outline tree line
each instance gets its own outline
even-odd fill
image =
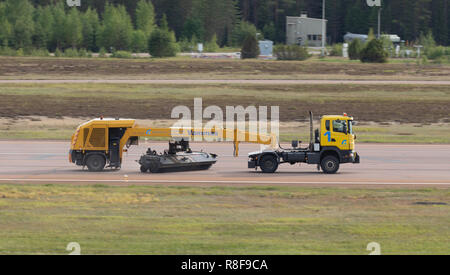
[[[154,31],[165,30],[178,41],[184,51],[198,42],[206,42],[210,47],[227,46],[240,47],[248,34],[257,35],[282,44],[285,40],[286,16],[297,16],[302,12],[307,12],[310,17],[322,17],[322,1],[314,0],[127,0],[81,0],[81,7],[68,7],[65,0],[0,0],[0,45],[18,49],[33,47],[51,50],[72,48],[98,51],[102,48],[108,50],[125,50],[138,52],[147,51],[149,46],[148,41]],[[382,29],[384,33],[397,34],[405,40],[414,41],[419,38],[420,34],[431,33],[439,45],[450,45],[449,0],[384,0],[382,12]],[[328,0],[326,6],[328,25],[328,43],[341,42],[345,32],[368,33],[370,28],[376,29],[378,9],[368,7],[365,0]]]

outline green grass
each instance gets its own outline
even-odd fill
[[[80,242],[82,254],[368,254],[366,247],[369,242],[381,243],[382,254],[449,254],[450,219],[448,206],[431,206],[415,205],[419,201],[442,202],[450,203],[449,189],[362,188],[265,187],[109,187],[104,185],[84,186],[64,186],[56,185],[36,186],[2,184],[0,190],[0,254],[67,254],[65,248],[69,242]]]
[[[358,132],[358,139],[360,142],[381,143],[389,142],[390,143],[450,143],[450,125],[446,124],[392,124],[394,125],[358,126],[354,127]]]
[[[35,130],[17,130],[3,131],[0,134],[0,139],[13,140],[68,140],[69,142],[71,136],[74,132],[74,129],[70,130],[58,130],[50,131],[47,129],[37,129]]]

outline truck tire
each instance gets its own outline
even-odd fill
[[[327,156],[323,158],[321,162],[321,167],[324,173],[327,174],[335,174],[339,169],[340,164],[338,159],[334,156]]]
[[[267,155],[263,157],[262,157],[259,165],[263,173],[275,173],[278,168],[278,163],[277,158],[271,155]]]
[[[106,161],[104,157],[100,155],[91,155],[90,157],[89,155],[86,161],[86,166],[87,166],[89,171],[92,172],[102,172],[106,164]]]
[[[140,170],[142,173],[145,173],[150,169],[144,166],[142,166],[141,165]]]

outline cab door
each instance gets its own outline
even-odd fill
[[[330,119],[325,121],[325,130],[322,134],[321,139],[321,145],[325,147],[336,147],[342,150],[350,150],[350,142],[351,142],[348,138],[348,128],[346,120],[336,119]]]
[[[348,136],[349,150],[353,151],[354,149],[355,151],[355,135],[353,131],[353,121],[349,120],[347,121],[348,127]]]

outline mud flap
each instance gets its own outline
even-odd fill
[[[360,164],[360,158],[359,154],[355,153],[356,156],[355,157],[353,163],[356,164]]]

